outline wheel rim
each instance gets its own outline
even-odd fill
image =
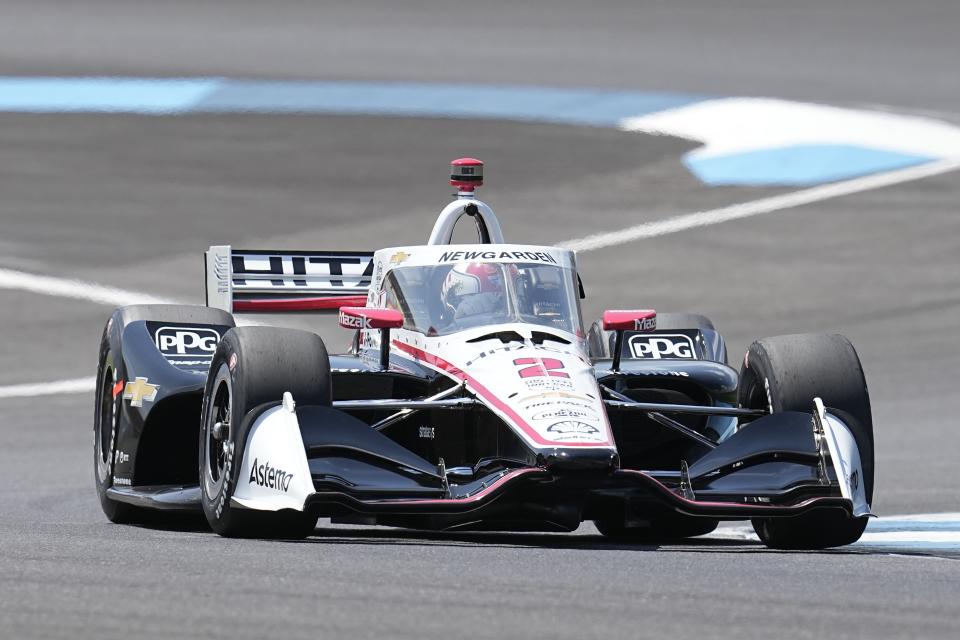
[[[114,389],[116,382],[116,370],[109,367],[103,374],[98,395],[98,400],[95,438],[97,453],[97,464],[98,478],[101,482],[105,481],[110,474],[112,463],[111,453],[115,436],[116,422],[116,411],[117,407]]]
[[[207,495],[211,497],[218,495],[229,472],[232,443],[232,433],[228,432],[226,437],[217,437],[214,426],[218,423],[230,423],[232,403],[232,390],[228,367],[224,364],[219,371],[212,388],[211,400],[204,426],[204,479]]]

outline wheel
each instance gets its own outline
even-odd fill
[[[117,428],[119,424],[122,396],[114,390],[119,380],[125,379],[125,375],[121,370],[124,364],[116,358],[111,348],[109,331],[112,326],[108,322],[101,341],[95,400],[94,431],[94,461],[95,483],[100,504],[105,515],[112,522],[120,524],[141,522],[145,514],[142,509],[110,499],[105,492],[113,485],[113,472],[116,452]]]
[[[718,527],[718,520],[708,518],[692,517],[686,517],[678,515],[664,515],[651,519],[650,526],[640,527],[626,527],[622,520],[606,519],[595,520],[594,524],[603,536],[616,539],[640,542],[654,542],[671,541],[708,534]]]
[[[252,326],[232,329],[221,339],[212,361],[204,393],[199,449],[199,471],[203,511],[212,529],[218,534],[229,537],[304,538],[314,530],[317,518],[307,513],[291,510],[268,512],[243,509],[230,504],[238,480],[239,462],[245,441],[245,433],[241,432],[246,414],[259,405],[280,400],[284,391],[289,391],[298,403],[330,406],[332,401],[328,355],[321,339],[314,334],[299,330]]]
[[[114,483],[115,458],[123,427],[122,397],[117,386],[119,382],[128,379],[122,351],[121,338],[125,327],[134,321],[149,320],[167,322],[208,324],[234,326],[233,316],[223,311],[200,306],[176,305],[132,305],[115,309],[102,334],[99,353],[94,414],[94,464],[95,484],[102,509],[109,520],[116,523],[146,522],[152,516],[150,511],[112,500],[105,493]]]
[[[863,473],[863,483],[868,503],[872,500],[874,477],[874,438],[868,390],[859,357],[849,340],[841,335],[802,334],[773,337],[754,342],[748,349],[741,371],[738,392],[738,404],[745,408],[763,408],[772,412],[789,411],[811,412],[814,397],[820,397],[827,408],[851,429],[859,450]],[[753,526],[761,540],[769,547],[785,549],[819,549],[850,544],[860,538],[868,521],[867,517],[855,518],[839,509],[822,509],[795,517],[753,519]]]

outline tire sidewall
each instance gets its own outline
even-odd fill
[[[868,501],[872,500],[874,473],[872,418],[869,406],[869,396],[858,356],[849,341],[841,336],[810,336],[811,351],[824,355],[819,349],[825,349],[827,341],[832,341],[832,347],[848,351],[845,355],[832,362],[826,357],[816,361],[816,367],[825,361],[838,368],[847,367],[850,371],[843,378],[845,383],[860,385],[862,389],[845,388],[835,397],[837,390],[825,387],[821,383],[801,385],[804,393],[796,393],[796,388],[788,388],[791,376],[800,366],[790,362],[781,343],[779,357],[788,361],[774,363],[775,356],[759,341],[752,343],[746,353],[741,370],[738,392],[738,405],[744,408],[765,409],[772,413],[787,411],[813,412],[813,397],[820,397],[831,413],[839,418],[850,430],[857,444],[863,465],[865,491]],[[802,515],[786,518],[760,518],[752,520],[755,531],[768,547],[785,549],[817,549],[849,544],[860,538],[867,524],[868,517],[856,518],[839,509],[818,509]],[[844,404],[848,411],[832,406],[830,400],[854,397],[856,402]],[[776,340],[796,340],[801,336],[766,339],[775,345]],[[804,377],[793,375],[797,380]],[[806,366],[811,366],[809,357]]]
[[[94,472],[94,479],[101,508],[108,519],[115,523],[127,523],[139,520],[143,512],[134,506],[111,499],[106,492],[112,487],[116,460],[116,449],[122,410],[122,395],[118,394],[109,399],[109,407],[105,407],[104,394],[113,392],[104,388],[105,384],[115,385],[119,381],[125,380],[126,374],[119,345],[119,333],[116,318],[114,315],[107,324],[102,335],[100,348],[95,396],[93,440]],[[104,411],[110,411],[110,435],[104,440],[102,433],[104,415]]]
[[[234,411],[238,404],[234,395],[235,386],[227,363],[215,357],[211,364],[210,372],[205,388],[202,406],[202,421],[199,433],[199,464],[198,468],[202,507],[208,521],[214,529],[218,530],[217,524],[229,519],[230,502],[235,486],[233,475],[233,466],[235,451],[233,447],[233,430],[231,427],[224,458],[224,466],[217,481],[213,480],[209,460],[210,454],[209,450],[212,426],[214,421],[214,401],[221,385],[226,385],[230,400],[230,413],[229,418],[231,426],[238,424]]]
[[[308,404],[330,405],[329,362],[321,340],[315,335],[300,331],[262,327],[241,327],[227,332],[221,340],[212,359],[204,392],[199,433],[199,475],[202,508],[211,528],[220,535],[235,537],[301,538],[313,530],[317,517],[299,511],[283,510],[276,512],[254,510],[233,506],[231,502],[241,478],[240,473],[247,440],[248,412],[267,402],[279,402],[285,389]],[[228,450],[225,455],[222,483],[209,482],[207,447],[214,419],[214,405],[220,384],[227,384],[230,395]],[[296,339],[320,344],[316,355],[320,361],[315,363],[301,354],[308,351]],[[308,378],[311,371],[318,372],[319,388],[312,391],[296,381]]]

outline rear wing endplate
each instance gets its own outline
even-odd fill
[[[304,311],[332,311],[344,306],[365,306],[373,270],[373,252],[324,251],[320,252],[240,250],[227,245],[210,246],[205,255],[206,305],[234,313]]]

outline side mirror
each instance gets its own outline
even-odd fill
[[[401,328],[403,324],[403,316],[401,312],[391,309],[383,309],[364,307],[341,307],[339,313],[339,323],[341,327],[351,329],[388,329]]]
[[[622,331],[630,330],[639,331],[650,331],[656,329],[656,311],[652,310],[608,310],[603,313],[602,320],[603,330]]]
[[[656,312],[652,310],[608,310],[603,313],[602,320],[603,330],[616,331],[612,367],[612,371],[616,372],[619,370],[624,336],[624,331],[651,331],[656,329]]]
[[[396,310],[364,307],[341,307],[339,314],[339,323],[341,327],[352,329],[381,329],[380,352],[380,367],[385,370],[389,368],[390,330],[402,327],[404,321],[402,313]]]

